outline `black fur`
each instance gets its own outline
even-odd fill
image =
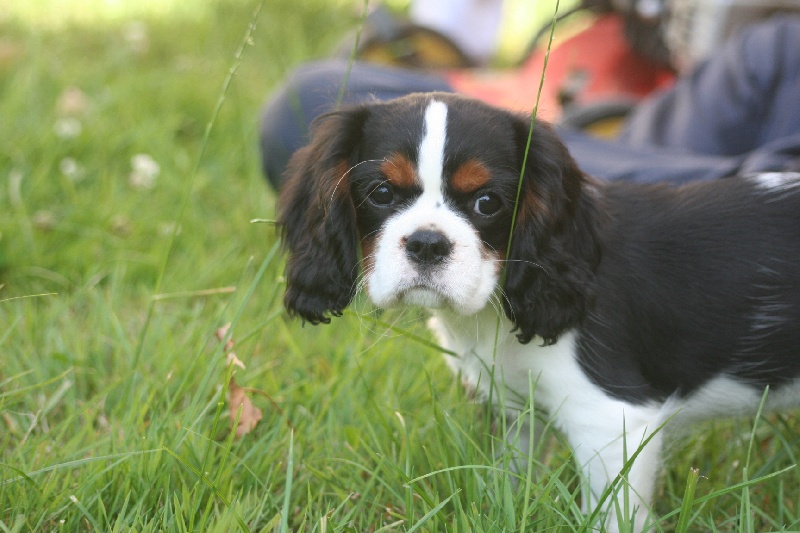
[[[583,321],[593,298],[594,271],[602,254],[595,230],[598,219],[595,203],[600,199],[590,197],[592,186],[550,127],[539,121],[534,128],[524,174],[523,193],[519,206],[509,259],[505,273],[505,310],[519,330],[517,337],[524,344],[538,334],[546,344],[553,344],[561,333]],[[516,119],[515,123],[518,158],[522,161],[528,140],[529,120]]]
[[[762,390],[768,384],[773,392],[800,375],[800,188],[770,190],[747,178],[729,178],[710,182],[699,182],[678,188],[665,185],[610,183],[605,187],[607,220],[602,226],[604,256],[595,274],[595,303],[580,329],[579,354],[581,365],[593,381],[617,397],[637,403],[665,399],[674,393],[687,396],[716,376],[727,376]]]
[[[330,316],[340,316],[354,296],[359,266],[359,256],[355,209],[350,193],[348,170],[356,163],[363,125],[369,113],[364,107],[333,113],[320,117],[313,126],[312,142],[294,155],[289,164],[285,184],[279,200],[279,226],[282,232],[283,244],[289,253],[285,274],[287,286],[283,302],[289,313],[313,324],[330,323]]]

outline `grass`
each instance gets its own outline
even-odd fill
[[[550,430],[536,444],[535,477],[513,486],[484,407],[469,403],[431,345],[397,333],[397,327],[428,340],[419,313],[381,317],[393,327],[353,311],[329,327],[304,328],[281,313],[281,256],[275,254],[276,235],[271,225],[250,223],[253,218],[272,218],[274,199],[260,174],[257,147],[258,107],[294,64],[327,54],[356,23],[359,12],[324,0],[266,0],[240,62],[235,57],[260,2],[227,0],[143,2],[74,1],[70,10],[55,0],[7,0],[0,9],[0,508],[1,531],[517,531],[584,531],[589,524],[579,511],[577,474],[561,438]],[[800,474],[795,468],[800,441],[797,420],[783,415],[711,424],[674,446],[655,507],[665,531],[786,531],[800,529]],[[215,329],[231,321],[236,355],[247,365],[234,374],[264,416],[254,430],[240,439],[232,438],[225,399],[230,375]],[[225,100],[208,136],[206,127],[222,94]],[[132,182],[132,159],[148,164]],[[226,91],[222,86],[234,66],[239,66]]]

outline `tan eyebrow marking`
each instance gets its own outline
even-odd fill
[[[491,176],[489,171],[484,164],[475,159],[470,159],[458,167],[451,180],[451,184],[454,189],[461,193],[470,193],[475,191],[484,185],[489,181]]]
[[[380,166],[381,171],[389,182],[394,186],[400,188],[411,188],[417,181],[416,174],[413,163],[405,156],[399,153],[394,153],[385,159]]]

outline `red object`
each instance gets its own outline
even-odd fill
[[[558,95],[567,89],[577,105],[624,99],[640,99],[655,90],[671,85],[674,79],[673,72],[634,52],[624,39],[622,18],[615,14],[601,15],[586,29],[551,48],[538,111],[539,116],[547,120],[556,120],[562,113]],[[545,50],[537,50],[517,69],[504,71],[462,70],[448,73],[447,78],[456,91],[510,109],[530,112],[535,104],[545,58]]]

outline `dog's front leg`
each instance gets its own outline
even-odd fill
[[[659,430],[658,411],[650,407],[639,407],[627,405],[615,421],[612,417],[597,417],[585,412],[585,417],[593,420],[576,422],[562,426],[572,448],[583,478],[582,505],[584,513],[592,513],[599,505],[607,516],[603,523],[608,532],[627,531],[639,532],[643,530],[648,516],[660,459],[663,438]]]

